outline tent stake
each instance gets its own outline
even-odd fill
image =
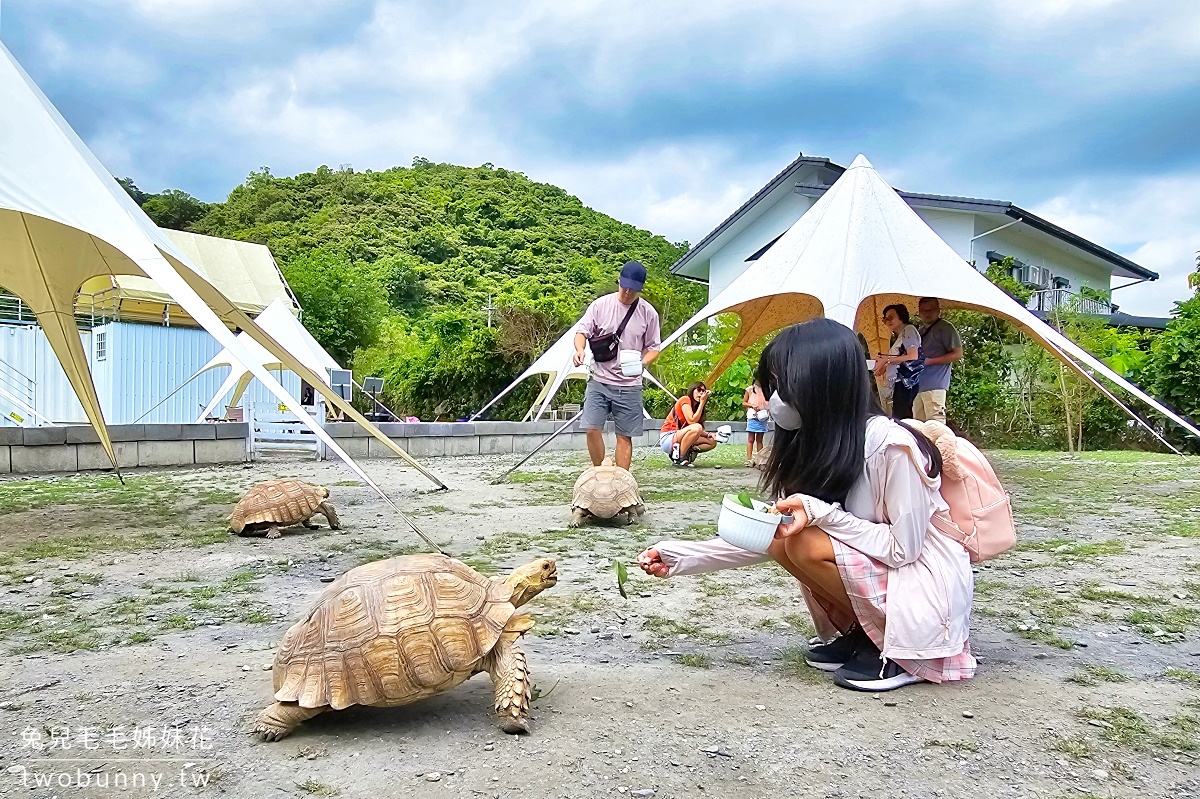
[[[520,461],[493,480],[491,484],[496,485],[504,481],[507,476],[531,459],[534,455],[568,428],[571,424],[575,422],[582,416],[584,411],[581,409],[577,414],[557,429],[534,449],[523,457]]]

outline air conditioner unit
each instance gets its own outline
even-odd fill
[[[1051,278],[1049,271],[1043,267],[1028,265],[1023,265],[1020,269],[1018,275],[1018,280],[1026,286],[1043,289],[1049,286]]]

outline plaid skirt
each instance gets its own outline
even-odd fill
[[[837,565],[855,615],[853,620],[847,618],[834,607],[830,607],[806,590],[805,595],[815,616],[817,609],[811,606],[815,603],[828,619],[841,629],[846,629],[851,621],[857,621],[877,647],[882,649],[886,612],[887,589],[889,569],[886,565],[867,556],[831,536]],[[951,657],[917,660],[894,660],[907,672],[933,683],[966,679],[975,675],[977,662],[970,652],[969,643],[964,643],[963,651]]]

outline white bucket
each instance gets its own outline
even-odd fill
[[[763,422],[767,421],[770,417],[769,409],[762,409],[757,411],[755,415],[758,420]]]
[[[768,504],[753,499],[754,509],[747,508],[738,501],[736,495],[727,494],[723,499],[717,526],[718,535],[729,544],[753,552],[766,553],[772,543],[777,527],[781,524],[791,523],[792,519],[791,515],[778,515],[767,513]]]
[[[642,352],[634,350],[620,350],[618,356],[620,368],[623,375],[629,377],[639,376],[643,373]]]

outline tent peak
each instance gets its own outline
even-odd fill
[[[856,157],[852,162],[848,169],[854,169],[864,167],[873,169],[873,167],[865,155],[860,153]]]

